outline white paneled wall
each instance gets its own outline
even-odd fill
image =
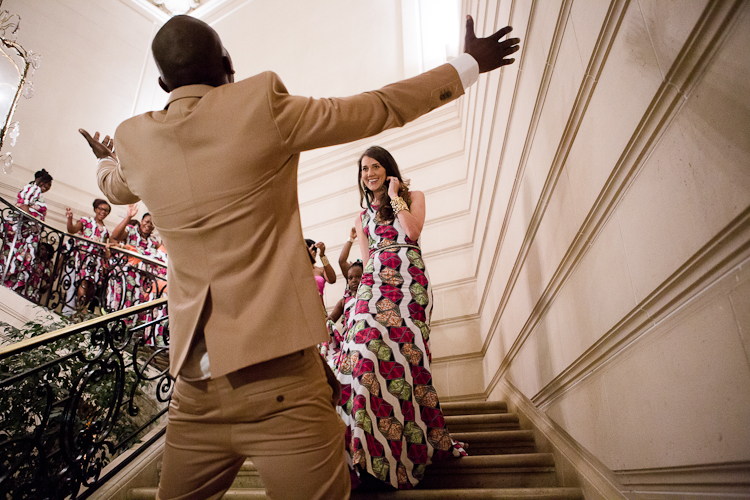
[[[433,337],[436,379],[440,393],[455,398],[502,398],[500,380],[511,384],[620,479],[632,498],[692,497],[702,494],[718,498],[744,492],[740,476],[750,471],[750,346],[748,328],[747,264],[750,255],[750,61],[744,48],[750,44],[750,10],[746,2],[630,0],[466,1],[464,5],[484,35],[510,23],[523,40],[517,63],[498,74],[483,77],[464,99],[461,108],[470,185],[471,266],[462,282],[476,289],[459,297],[440,297],[457,302],[476,300],[467,317],[446,315],[446,302]],[[473,365],[482,364],[482,390],[458,373],[475,374]],[[435,256],[431,268],[448,265],[448,256]],[[473,344],[478,334],[483,347],[473,352],[461,347]],[[473,340],[460,343],[459,334]]]

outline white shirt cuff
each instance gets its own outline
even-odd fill
[[[101,164],[103,162],[111,162],[115,166],[119,165],[119,163],[111,157],[104,157],[106,158],[102,158],[98,159],[97,165]]]
[[[448,63],[453,65],[459,74],[464,90],[465,90],[473,84],[478,81],[479,75],[479,69],[478,64],[474,58],[468,54],[464,53]]]

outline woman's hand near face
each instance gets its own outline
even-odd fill
[[[388,196],[393,199],[399,196],[400,182],[397,177],[393,176],[385,178],[388,183]]]
[[[326,256],[325,255],[325,244],[322,242],[318,242],[314,245],[320,252],[320,257]]]

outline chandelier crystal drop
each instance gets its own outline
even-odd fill
[[[171,15],[182,15],[187,14],[201,5],[201,0],[149,0],[157,7]]]
[[[0,165],[2,165],[2,169],[4,174],[11,174],[13,167],[13,162],[11,153],[8,152],[0,154]]]

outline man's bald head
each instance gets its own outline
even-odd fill
[[[152,50],[156,64],[161,74],[160,84],[165,91],[169,92],[184,85],[203,84],[217,86],[234,81],[231,61],[222,44],[219,35],[207,24],[191,16],[173,16],[157,33],[152,43]]]

